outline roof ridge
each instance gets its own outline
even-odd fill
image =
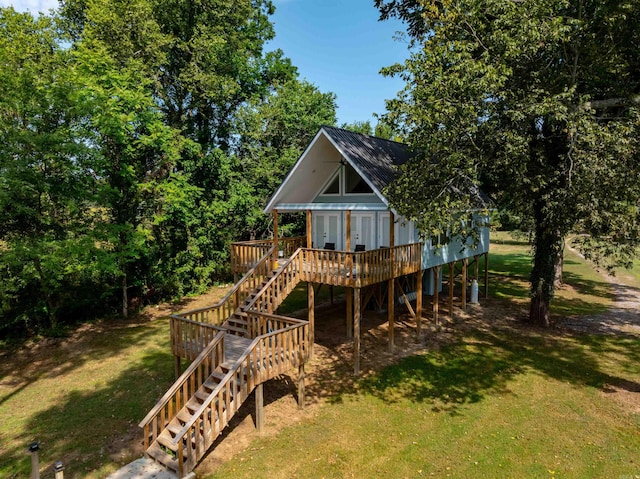
[[[351,134],[365,137],[397,144],[405,147],[409,146],[405,143],[394,140],[384,138],[373,135],[369,135],[364,133],[357,132],[343,128],[335,126],[329,125],[321,125],[320,129],[327,128],[338,130]]]

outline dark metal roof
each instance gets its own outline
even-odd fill
[[[408,146],[401,143],[329,126],[323,126],[322,129],[337,146],[343,155],[353,163],[354,167],[362,173],[372,184],[380,192],[395,179],[395,167],[403,164],[411,158],[412,154]]]

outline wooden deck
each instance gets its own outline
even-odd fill
[[[224,350],[225,360],[222,365],[231,368],[245,352],[251,344],[253,340],[238,336],[227,334],[224,341]]]

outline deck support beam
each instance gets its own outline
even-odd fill
[[[278,260],[278,244],[279,240],[278,235],[278,212],[275,208],[273,211],[273,244],[274,248],[273,257],[273,264],[275,265]]]
[[[462,258],[462,277],[461,284],[462,288],[461,293],[461,308],[465,313],[467,309],[467,282],[468,258]]]
[[[180,377],[181,373],[181,359],[179,355],[175,355],[177,356],[174,356],[174,370],[175,380],[176,380]]]
[[[435,266],[433,269],[434,291],[433,298],[433,314],[434,322],[437,326],[439,323],[439,290],[438,286],[440,277],[440,266]]]
[[[305,366],[303,361],[299,366],[298,371],[298,408],[302,410],[305,406]]]
[[[388,290],[387,306],[388,314],[388,346],[389,352],[393,352],[395,344],[395,289],[395,279],[389,279],[387,288]]]
[[[489,252],[487,251],[484,255],[484,297],[488,299],[488,293],[489,289],[488,282],[488,268]]]
[[[395,280],[393,278],[388,281],[388,290],[387,303],[388,317],[389,351],[393,352],[394,348],[395,338],[394,324],[395,318],[395,293],[394,288]],[[394,256],[395,236],[395,216],[393,211],[389,211],[389,247],[391,248],[390,255],[391,264],[393,265],[395,260]]]
[[[307,305],[308,311],[309,333],[309,359],[313,358],[313,354],[315,333],[315,300],[313,283],[309,282],[307,285]]]
[[[313,248],[312,247],[313,239],[312,232],[312,211],[310,210],[306,210],[306,247],[309,249]]]
[[[419,339],[422,335],[421,325],[422,313],[422,306],[423,284],[423,272],[422,267],[416,274],[416,320],[417,334]]]
[[[256,430],[260,433],[262,433],[264,428],[264,402],[263,387],[264,383],[258,384],[255,389],[255,422]]]
[[[346,335],[350,340],[353,336],[353,288],[346,288]]]
[[[453,321],[453,296],[454,292],[455,270],[455,262],[451,262],[449,265],[449,284],[448,307],[448,312],[450,317]]]
[[[361,310],[361,292],[360,288],[354,288],[354,375],[359,375],[360,369],[360,332]]]

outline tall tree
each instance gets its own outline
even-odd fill
[[[276,86],[273,92],[264,96],[256,96],[241,109],[236,122],[237,140],[235,151],[238,157],[240,170],[249,190],[248,202],[243,231],[246,237],[253,238],[269,234],[271,222],[261,212],[265,204],[322,125],[334,125],[336,121],[336,99],[334,93],[323,93],[315,85],[303,80],[292,79]],[[287,229],[286,221],[281,227]]]
[[[82,165],[94,175],[94,207],[92,211],[93,223],[91,233],[101,245],[103,270],[111,272],[121,283],[123,317],[128,314],[128,290],[132,282],[147,280],[152,273],[154,234],[168,206],[186,202],[186,196],[195,192],[175,169],[185,145],[184,139],[177,130],[165,125],[142,70],[134,61],[122,66],[112,57],[101,42],[86,39],[74,52],[75,62],[70,75],[77,88],[74,98],[75,108],[82,113],[82,121],[78,130],[79,142],[87,146]]]
[[[398,98],[389,102],[387,119],[402,127],[408,141],[418,153],[389,192],[395,206],[422,225],[424,231],[437,233],[443,224],[450,224],[450,213],[475,207],[475,198],[459,193],[476,189],[479,184],[494,195],[498,203],[531,222],[534,254],[532,273],[530,322],[549,325],[549,307],[554,291],[554,278],[566,236],[573,232],[580,233],[585,252],[598,261],[608,261],[607,265],[627,264],[640,240],[640,54],[640,6],[633,0],[541,0],[392,0],[375,0],[383,18],[397,16],[407,23],[413,51],[405,64],[386,68],[385,74],[402,76],[408,84]],[[465,222],[455,222],[454,233],[465,234]]]
[[[85,233],[90,225],[85,213],[91,204],[86,192],[89,183],[78,161],[83,151],[73,135],[77,125],[77,116],[69,97],[74,87],[63,77],[70,56],[59,47],[55,26],[49,18],[17,13],[12,8],[0,10],[0,154],[0,269],[3,273],[0,285],[0,327],[55,328],[60,311],[72,300],[77,300],[75,293],[82,283],[89,283],[94,271],[90,262],[92,243],[85,240]]]

